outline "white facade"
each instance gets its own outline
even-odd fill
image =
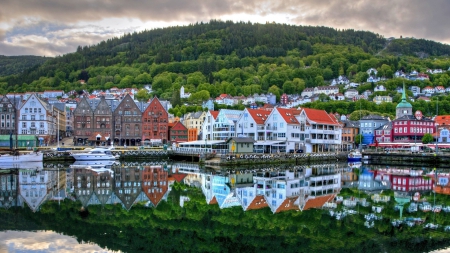
[[[180,89],[180,98],[189,98],[191,94],[189,93],[185,93],[185,90],[183,85]]]
[[[58,130],[65,132],[66,124],[65,112],[60,110],[53,106],[48,104],[40,99],[36,94],[32,94],[23,104],[19,110],[18,127],[18,133],[25,135],[34,135],[39,137],[40,145],[49,144],[53,141],[56,141]],[[59,129],[57,128],[59,123]]]

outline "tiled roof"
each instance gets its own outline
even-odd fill
[[[435,122],[440,126],[447,125],[445,126],[450,126],[450,115],[442,115],[440,116],[436,116],[435,118]]]
[[[306,210],[314,208],[321,208],[327,202],[333,199],[334,199],[335,195],[334,194],[332,195],[328,195],[311,198],[309,198],[305,204],[305,205],[302,210]]]
[[[299,210],[299,208],[295,203],[295,201],[299,198],[297,197],[289,197],[291,198],[286,198],[276,210],[275,213],[277,213],[290,210]]]
[[[301,111],[293,108],[285,109],[287,108],[277,108],[278,111],[283,118],[286,122],[288,124],[299,124],[298,120],[296,119],[295,115],[299,115]]]
[[[337,119],[334,116],[327,113],[326,111],[322,110],[313,109],[307,108],[303,108],[309,120],[310,120],[317,123],[332,124],[338,125]]]
[[[267,201],[266,200],[263,195],[257,195],[249,205],[246,210],[254,210],[263,208],[268,207]]]
[[[268,117],[270,113],[271,112],[266,110],[260,109],[247,109],[247,110],[253,119],[255,120],[256,124],[264,124]]]
[[[210,112],[214,119],[217,119],[218,113],[219,115],[219,111],[216,111],[210,110]]]
[[[218,204],[218,202],[215,196],[210,200],[209,204]]]

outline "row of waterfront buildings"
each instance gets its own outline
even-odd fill
[[[0,134],[6,135],[15,133],[16,128],[18,134],[36,136],[39,146],[54,143],[58,137],[72,135],[75,145],[96,145],[109,144],[135,146],[147,145],[174,144],[191,141],[201,141],[215,143],[234,137],[247,137],[254,141],[255,152],[285,152],[301,149],[305,152],[333,151],[354,148],[355,135],[362,134],[364,144],[400,142],[420,142],[425,133],[433,134],[439,142],[449,142],[446,116],[439,116],[432,119],[413,114],[412,105],[406,101],[405,89],[403,89],[402,100],[397,106],[395,120],[375,115],[369,115],[355,122],[347,120],[343,117],[315,109],[275,107],[268,104],[262,107],[237,110],[222,109],[217,111],[211,110],[212,99],[204,103],[205,111],[185,114],[183,118],[179,119],[168,113],[169,103],[156,97],[146,102],[137,102],[128,92],[120,99],[108,99],[103,96],[89,98],[85,95],[75,104],[52,102],[36,94],[31,94],[25,99],[21,96],[8,95],[1,97]]]

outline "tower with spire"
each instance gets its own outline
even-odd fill
[[[396,119],[397,119],[406,115],[407,116],[413,115],[412,110],[412,105],[408,102],[406,100],[406,90],[405,85],[403,82],[403,87],[402,98],[401,102],[396,106]]]

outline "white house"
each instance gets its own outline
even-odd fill
[[[39,98],[36,94],[32,94],[22,105],[19,110],[18,131],[21,134],[37,135],[41,145],[45,144],[49,144],[56,141],[58,126],[59,123],[59,130],[65,130],[65,112]]]
[[[213,127],[219,113],[219,111],[217,111],[209,110],[206,115],[205,119],[202,125],[202,129],[201,132],[202,140],[212,140],[213,132]]]
[[[331,86],[333,86],[345,84],[345,85],[350,83],[350,82],[346,76],[341,75],[337,78],[332,80],[331,82]]]
[[[236,136],[238,132],[236,128],[238,120],[243,111],[237,110],[221,109],[218,114],[217,117],[212,126],[212,140],[227,140],[228,138]],[[205,121],[209,120],[208,119],[208,114],[207,117]]]
[[[368,77],[367,82],[371,83],[375,83],[380,81],[381,79],[379,77],[373,76],[369,76],[369,79]]]
[[[349,99],[353,99],[354,97],[358,95],[358,91],[354,89],[350,89],[344,92],[344,96]]]
[[[384,85],[378,85],[374,88],[374,92],[381,91],[386,91],[386,89]]]
[[[377,75],[378,71],[374,68],[371,68],[366,71],[369,76],[373,75]]]
[[[291,149],[299,149],[300,138],[299,125],[298,121],[295,116],[300,114],[300,110],[292,108],[287,109],[278,107],[273,110],[266,121],[266,140],[272,142],[266,142],[265,152],[287,152]],[[263,145],[261,143],[256,143],[255,146]]]
[[[300,145],[304,147],[304,152],[321,152],[338,150],[341,144],[342,128],[335,117],[322,110],[303,108],[300,114],[296,116],[300,129],[299,133],[300,141]],[[289,136],[289,142],[296,140],[295,136]]]
[[[185,89],[183,85],[180,89],[180,98],[189,98],[191,94],[192,93],[185,93]]]
[[[266,133],[265,123],[271,112],[271,111],[260,109],[252,109],[246,108],[240,116],[237,123],[237,128],[238,136],[243,135],[252,138],[256,141],[262,141],[266,140],[267,132]]]
[[[422,89],[422,92],[425,94],[433,94],[435,93],[435,89],[433,87],[427,86],[426,87]]]

